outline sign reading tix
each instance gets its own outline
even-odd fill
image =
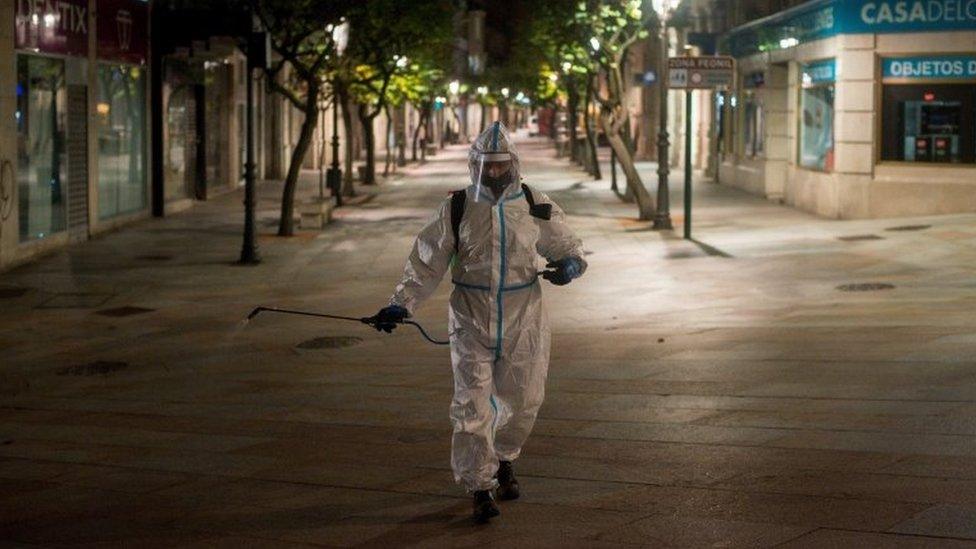
[[[670,88],[685,89],[710,89],[724,86],[731,87],[733,83],[734,71],[734,58],[725,56],[699,56],[697,57],[673,57],[668,59],[668,84]]]

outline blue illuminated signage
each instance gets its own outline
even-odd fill
[[[836,61],[832,59],[804,65],[802,67],[802,83],[805,85],[813,85],[827,83],[832,83],[836,81]]]
[[[952,30],[976,30],[976,0],[815,0],[736,28],[723,37],[722,50],[738,57],[765,51],[790,48],[800,44],[841,34],[877,33],[934,32]]]
[[[886,58],[882,60],[882,73],[884,78],[922,80],[969,79],[976,79],[976,56],[920,56],[918,57]]]
[[[918,32],[944,30],[963,30],[976,28],[976,0],[889,0],[885,1],[845,1],[836,3],[842,12],[843,32],[855,33],[910,32]]]

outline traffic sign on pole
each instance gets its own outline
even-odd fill
[[[668,59],[668,72],[666,80],[670,89],[682,89],[686,91],[685,137],[684,226],[684,238],[691,240],[692,171],[691,166],[691,140],[692,94],[694,89],[715,89],[720,87],[731,88],[734,82],[735,66],[734,58],[726,56],[699,56],[695,57],[673,57]]]
[[[668,84],[670,88],[679,89],[712,89],[724,86],[732,87],[734,75],[735,61],[733,57],[723,56],[700,56],[698,57],[673,57],[668,59]]]

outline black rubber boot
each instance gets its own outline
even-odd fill
[[[511,500],[518,499],[520,495],[519,485],[514,473],[511,462],[507,461],[500,461],[497,476],[499,486],[497,492],[500,500]]]
[[[473,502],[473,517],[476,522],[483,523],[488,522],[491,518],[500,515],[499,510],[495,503],[493,493],[489,490],[474,491]]]

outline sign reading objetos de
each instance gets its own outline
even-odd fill
[[[967,80],[976,79],[976,56],[915,56],[917,57],[888,58],[882,59],[882,74],[884,79],[935,80]]]
[[[731,86],[733,82],[735,62],[732,57],[722,56],[701,56],[697,57],[674,57],[668,59],[668,87],[679,89],[711,89],[724,86]]]

